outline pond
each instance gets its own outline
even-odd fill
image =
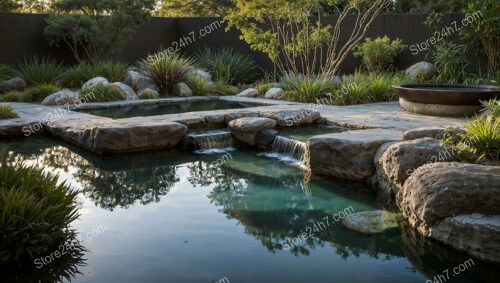
[[[468,256],[419,237],[403,226],[375,235],[365,235],[347,229],[331,216],[349,208],[356,212],[378,209],[374,192],[361,184],[308,175],[296,168],[258,155],[257,151],[232,151],[228,153],[208,155],[174,149],[120,156],[97,156],[46,137],[32,139],[0,142],[2,149],[8,148],[11,158],[22,158],[25,162],[38,165],[53,173],[57,173],[74,188],[80,190],[81,218],[74,223],[85,251],[76,258],[58,258],[38,269],[35,265],[21,268],[10,267],[0,271],[5,282],[145,282],[219,282],[223,277],[232,282],[423,282],[468,260]],[[500,274],[497,268],[474,259],[474,266],[446,282],[493,282]],[[324,220],[329,219],[329,226],[323,225],[309,237],[296,245],[284,245]]]
[[[215,99],[213,100],[209,100],[186,102],[179,102],[173,103],[173,102],[162,104],[146,104],[123,107],[106,108],[96,109],[90,109],[74,110],[76,111],[93,115],[110,118],[117,119],[144,116],[152,116],[170,114],[176,114],[180,113],[202,111],[247,108],[261,106],[266,106],[267,104],[228,101]]]

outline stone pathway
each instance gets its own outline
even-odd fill
[[[239,117],[253,116],[257,113],[274,110],[290,110],[305,109],[313,111],[319,111],[323,117],[327,119],[328,123],[361,128],[382,128],[403,131],[423,127],[442,126],[461,126],[465,119],[461,118],[438,117],[415,114],[406,112],[399,108],[398,102],[388,102],[362,105],[340,106],[319,105],[264,99],[240,97],[205,97],[171,98],[140,101],[132,101],[101,103],[88,103],[78,108],[83,109],[91,109],[121,107],[142,104],[157,104],[219,99],[229,101],[271,104],[268,106],[263,106],[248,108],[194,112],[143,117],[135,117],[115,120],[83,113],[71,111],[75,107],[61,106],[47,106],[25,103],[7,103],[13,106],[20,117],[15,119],[5,120],[0,120],[0,137],[28,136],[45,132],[44,123],[53,128],[74,129],[108,127],[133,128],[155,126],[162,123],[173,122],[184,124],[190,129],[209,124],[218,123],[222,124],[227,115],[235,115]]]

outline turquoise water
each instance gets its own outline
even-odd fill
[[[26,162],[44,167],[48,171],[58,174],[74,188],[81,190],[80,198],[82,217],[73,224],[79,232],[86,251],[78,258],[59,258],[39,269],[30,265],[21,268],[11,267],[0,270],[3,282],[107,282],[218,282],[225,277],[230,282],[423,282],[468,260],[469,256],[423,239],[403,227],[375,235],[365,235],[345,229],[340,222],[332,222],[293,249],[284,250],[283,241],[297,237],[315,224],[336,213],[350,207],[356,212],[377,209],[376,196],[361,184],[344,182],[329,178],[313,177],[309,179],[302,171],[270,159],[259,157],[255,151],[238,151],[217,155],[200,155],[176,149],[131,155],[100,157],[48,138],[38,138],[0,143],[13,156],[22,157]],[[496,268],[474,259],[476,265],[445,282],[493,282],[500,274]]]
[[[214,110],[229,109],[237,109],[261,106],[265,106],[267,104],[236,102],[220,100],[212,100],[208,101],[203,101],[185,102],[162,104],[141,105],[103,109],[83,110],[78,111],[93,115],[117,119],[141,116],[151,116],[182,113],[189,112]]]

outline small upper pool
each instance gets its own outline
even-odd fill
[[[205,100],[201,101],[184,102],[174,103],[142,105],[138,105],[123,107],[104,108],[96,109],[74,110],[76,111],[93,115],[115,119],[143,116],[153,116],[169,114],[175,114],[189,112],[203,111],[247,108],[261,106],[268,106],[268,104],[243,102],[219,100]]]

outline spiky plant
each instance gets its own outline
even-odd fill
[[[141,72],[146,76],[153,80],[159,89],[161,95],[166,95],[173,94],[175,85],[185,80],[192,69],[193,60],[182,57],[178,54],[169,55],[165,52],[161,52],[151,56],[146,59],[142,60],[140,64]]]
[[[34,86],[40,84],[55,84],[59,75],[64,71],[62,65],[51,58],[40,58],[35,56],[30,58],[25,58],[23,62],[18,65],[12,66],[12,72],[15,76],[23,78],[29,86]]]
[[[17,113],[15,112],[13,107],[10,105],[4,104],[0,104],[0,119],[10,119],[19,117]]]
[[[23,164],[13,164],[1,163],[0,168],[0,239],[0,263],[16,262],[40,256],[54,249],[60,244],[74,237],[75,232],[69,225],[79,217],[77,202],[77,192],[70,189],[64,182],[58,184],[58,177],[45,172],[41,169]]]
[[[258,74],[258,69],[256,64],[252,57],[248,55],[237,53],[235,50],[227,48],[220,49],[216,51],[206,48],[195,55],[197,65],[209,71],[213,75],[214,81],[221,81],[233,85],[254,81]]]

